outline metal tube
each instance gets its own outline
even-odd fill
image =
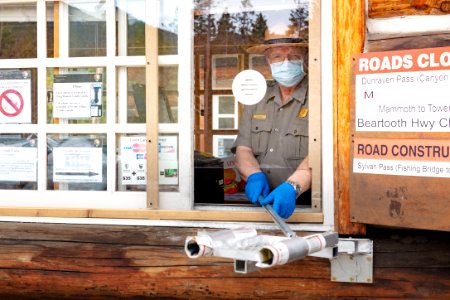
[[[291,229],[287,224],[276,212],[272,207],[271,205],[267,205],[263,206],[266,210],[271,216],[275,223],[279,226],[281,230],[285,235],[287,237],[291,238],[296,237],[296,233],[293,231]]]

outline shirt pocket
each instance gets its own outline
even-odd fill
[[[266,153],[268,146],[269,142],[269,138],[272,130],[270,124],[266,121],[256,120],[252,120],[251,131],[251,141],[253,153],[256,155],[260,155]]]
[[[308,133],[308,119],[296,119],[293,123],[289,125],[286,131],[286,135],[284,148],[285,154],[285,158],[289,160],[300,161],[304,159],[308,154],[308,144],[309,140]]]

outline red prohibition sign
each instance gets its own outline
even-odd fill
[[[4,114],[5,116],[10,117],[18,116],[23,109],[24,105],[23,96],[17,91],[12,89],[8,89],[3,92],[0,96],[0,112]],[[13,94],[17,96],[20,102],[21,103],[17,103],[10,99],[9,94]],[[5,102],[11,107],[12,111],[13,112],[9,112],[5,111],[4,106]]]

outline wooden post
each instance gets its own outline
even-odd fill
[[[334,42],[333,53],[333,71],[334,75],[333,92],[334,147],[335,191],[335,226],[339,233],[344,234],[361,234],[365,232],[365,226],[361,224],[351,223],[350,218],[349,196],[350,150],[350,81],[352,55],[363,52],[365,26],[364,17],[364,0],[353,1],[341,0],[335,0],[333,3],[333,12],[334,16],[333,20],[333,38]]]
[[[145,26],[145,43],[146,65],[146,135],[147,145],[146,149],[147,157],[147,208],[159,208],[159,187],[158,142],[158,127],[159,123],[158,114],[158,99],[159,95],[158,90],[159,85],[158,66],[158,39],[157,18],[156,14],[157,10],[155,1],[149,1],[145,4],[152,7],[146,7],[146,14],[152,13],[147,18],[147,22]]]

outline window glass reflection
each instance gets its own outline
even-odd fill
[[[247,199],[238,195],[243,192],[243,183],[240,179],[234,164],[234,158],[230,150],[238,131],[238,124],[239,114],[243,108],[232,95],[232,83],[237,74],[243,70],[252,69],[261,73],[270,85],[272,80],[271,70],[264,55],[251,54],[246,51],[249,47],[263,43],[266,29],[276,27],[280,20],[287,21],[289,29],[297,29],[300,33],[300,38],[308,43],[309,13],[309,0],[289,0],[276,2],[269,0],[214,0],[210,1],[194,0],[193,16],[194,20],[194,81],[195,117],[194,130],[195,150],[220,159],[223,163],[223,187],[222,192],[228,195],[224,197],[214,194],[222,202],[233,204],[240,203],[248,203]],[[211,196],[207,199],[196,193],[195,203],[212,203]],[[196,183],[204,181],[203,175],[196,174],[194,181],[197,189],[201,189],[202,185]],[[218,174],[210,169],[207,176],[212,178]],[[194,156],[196,162],[203,160]],[[236,194],[237,197],[230,197],[229,194]]]
[[[126,55],[130,56],[145,55],[145,21],[146,19],[145,12],[147,8],[146,5],[155,5],[151,1],[139,0],[116,0],[117,13],[118,19],[117,25],[118,55]],[[161,1],[157,3],[159,8],[158,33],[158,55],[176,55],[178,52],[178,1]],[[126,45],[126,49],[122,49],[122,45]],[[127,20],[122,23],[122,19]]]
[[[178,66],[160,66],[159,69],[158,107],[158,111],[159,123],[174,123],[178,122]],[[145,68],[132,67],[128,67],[126,72],[127,74],[127,106],[127,123],[146,123],[146,102]]]
[[[105,0],[101,1],[82,1],[70,2],[69,11],[69,57],[75,57],[98,56],[106,56],[106,13]]]
[[[15,4],[2,3],[0,6],[0,59],[25,58],[37,58],[37,34],[36,11],[36,4],[30,3]]]

